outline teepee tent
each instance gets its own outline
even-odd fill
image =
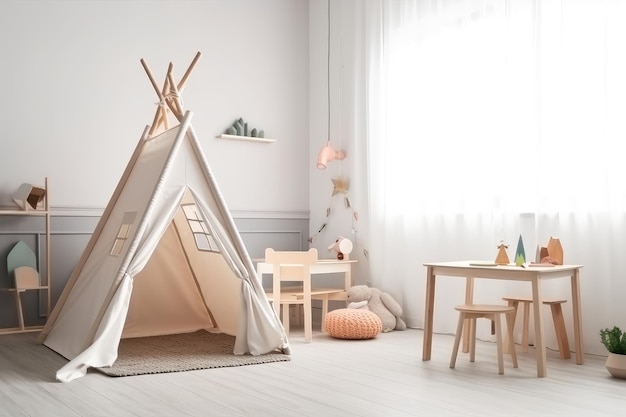
[[[110,366],[115,362],[120,339],[193,332],[202,329],[236,336],[234,354],[262,354],[274,351],[290,352],[287,338],[280,322],[267,300],[258,276],[222,197],[190,123],[192,114],[187,111],[178,125],[154,136],[146,129],[93,235],[39,337],[39,341],[70,361],[57,372],[57,380],[68,382],[85,374],[88,368]]]

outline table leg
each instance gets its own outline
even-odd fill
[[[573,312],[573,318],[575,342],[576,363],[580,365],[584,364],[584,354],[581,315],[580,288],[580,284],[579,280],[580,272],[577,268],[571,277],[572,304]]]
[[[535,329],[535,343],[537,363],[537,377],[546,377],[547,373],[547,364],[546,347],[544,333],[544,329],[542,313],[542,308],[540,285],[540,280],[536,278],[532,281],[533,309]]]
[[[466,353],[469,352],[469,345],[471,337],[470,336],[470,332],[472,321],[468,319],[465,320],[463,335],[463,345],[462,352]],[[474,282],[474,277],[466,277],[465,304],[473,304]]]
[[[435,296],[435,282],[436,276],[434,275],[432,267],[427,267],[426,287],[425,304],[424,333],[423,331],[423,345],[422,360],[426,361],[431,359],[433,328],[434,302]]]

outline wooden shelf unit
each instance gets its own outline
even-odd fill
[[[45,217],[45,271],[46,269],[44,285],[34,288],[27,289],[30,290],[46,290],[46,317],[49,316],[51,308],[51,293],[50,289],[51,277],[51,222],[49,202],[49,188],[48,179],[46,176],[44,186],[45,192],[43,209],[21,210],[0,210],[0,216],[24,216]],[[30,332],[42,330],[43,326],[25,326],[21,306],[20,293],[28,290],[18,290],[15,288],[0,288],[1,291],[9,292],[14,294],[19,322],[19,326],[14,328],[0,328],[0,335],[6,334]]]

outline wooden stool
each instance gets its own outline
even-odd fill
[[[567,300],[546,300],[541,303],[550,306],[559,350],[561,359],[569,359],[570,355],[569,344],[561,306]],[[513,306],[517,312],[519,304],[523,303],[523,324],[521,344],[524,352],[528,352],[528,338],[529,324],[530,306],[532,303],[532,299],[523,297],[503,297],[503,300],[507,301],[509,306]],[[514,321],[516,316],[515,314]]]
[[[496,336],[499,374],[504,374],[503,357],[503,349],[501,323],[501,315],[505,314],[508,332],[506,341],[510,351],[514,368],[518,367],[517,359],[512,334],[516,311],[514,307],[501,305],[487,305],[471,304],[456,306],[455,309],[460,312],[450,364],[450,368],[454,368],[456,361],[465,319],[470,320],[470,362],[475,362],[476,322],[476,318],[486,318],[493,321]]]

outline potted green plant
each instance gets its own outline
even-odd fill
[[[614,377],[619,378],[626,379],[626,333],[622,331],[619,327],[615,326],[611,329],[607,328],[600,330],[600,336],[602,344],[604,345],[609,352],[605,365],[610,374]]]

